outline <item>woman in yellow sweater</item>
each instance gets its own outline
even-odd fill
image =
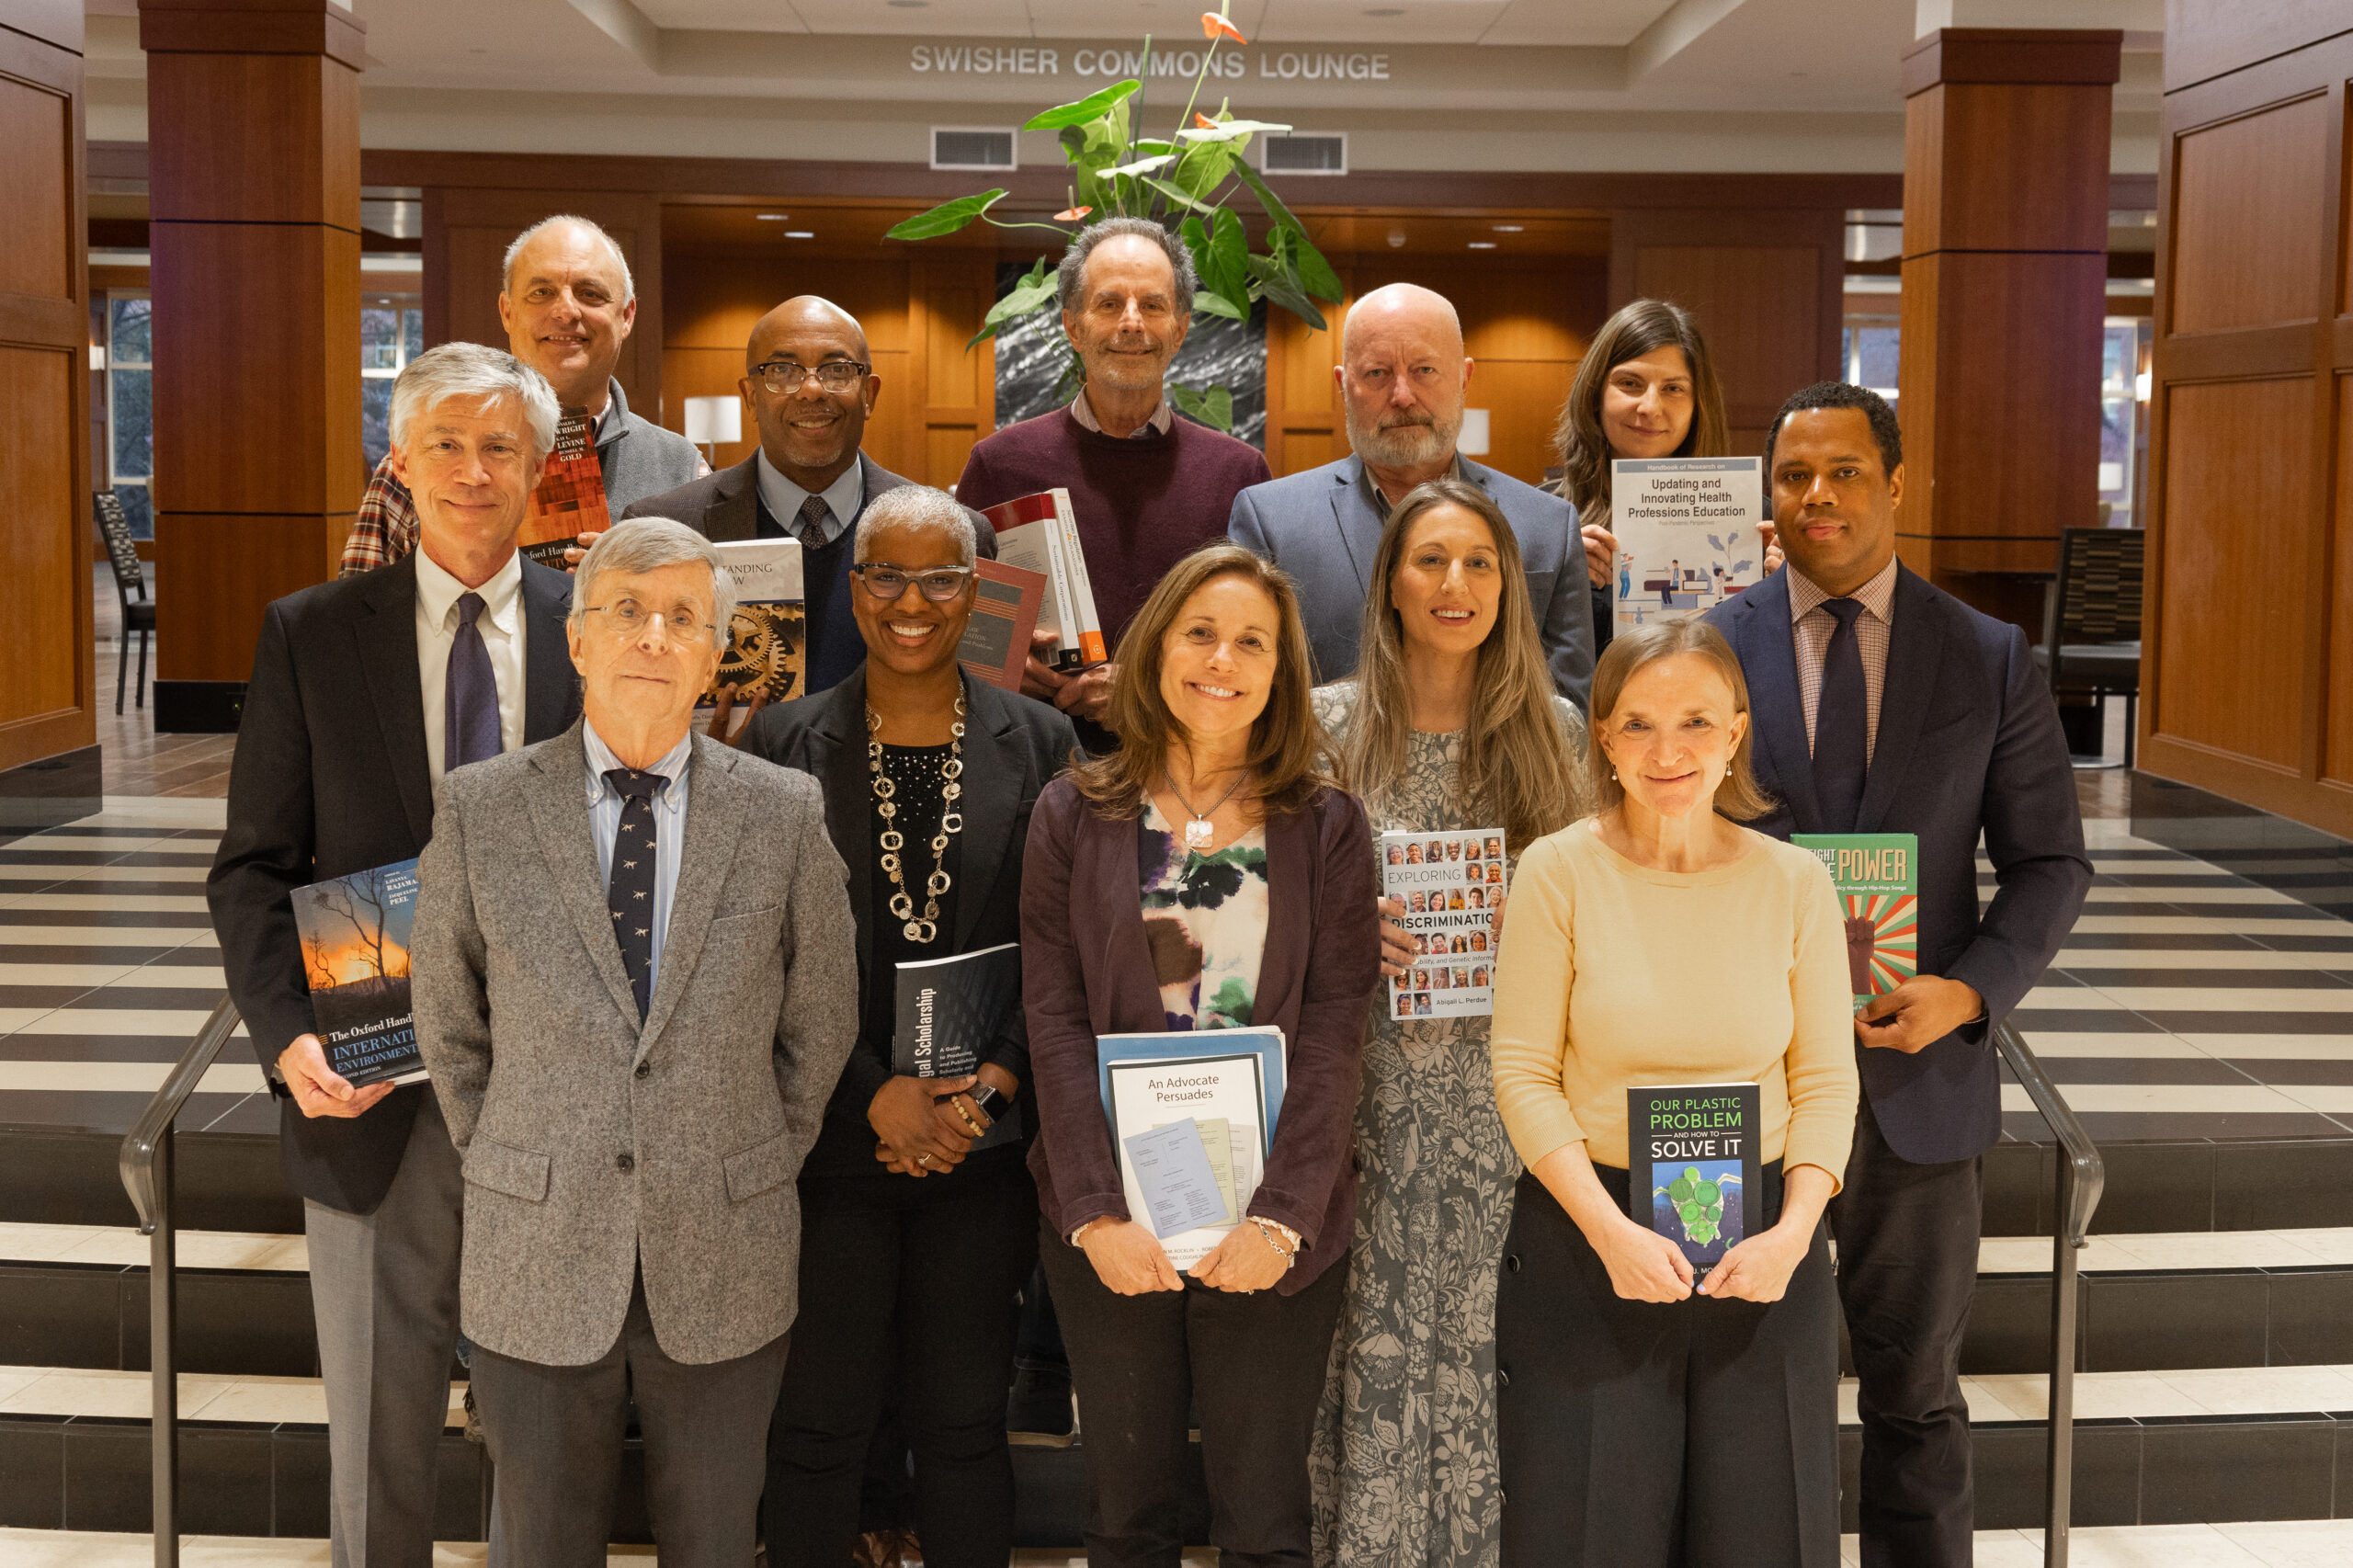
[[[1497,975],[1492,1041],[1498,1108],[1524,1164],[1496,1305],[1504,1565],[1720,1568],[1767,1563],[1831,1568],[1838,1562],[1836,1294],[1820,1219],[1845,1170],[1859,1101],[1842,917],[1825,869],[1812,855],[1738,825],[1764,810],[1750,771],[1747,687],[1731,649],[1712,628],[1688,621],[1650,626],[1615,640],[1596,669],[1590,722],[1596,815],[1531,845],[1515,880]],[[1763,1229],[1737,1243],[1697,1285],[1681,1247],[1628,1215],[1628,1090],[1638,1085],[1756,1083]]]

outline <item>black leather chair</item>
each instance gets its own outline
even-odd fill
[[[118,646],[118,689],[116,712],[121,715],[129,658],[128,643],[131,634],[137,631],[141,642],[135,706],[142,710],[150,642],[156,626],[156,606],[150,598],[126,514],[111,489],[93,494],[95,517],[107,547],[119,594],[121,614],[121,632]]]
[[[2141,632],[2145,533],[2132,528],[2070,528],[2062,531],[2057,578],[2046,600],[2043,638],[2031,653],[2054,691],[2090,691],[2101,699],[2119,694],[2127,699],[2123,764],[2129,768],[2133,761],[2142,644]]]

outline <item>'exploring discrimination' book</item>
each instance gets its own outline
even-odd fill
[[[415,1042],[411,999],[409,941],[418,886],[415,858],[294,889],[290,898],[317,1030],[328,1065],[355,1086],[421,1080],[426,1076]]]
[[[1660,620],[1677,620],[1702,613],[1761,580],[1764,544],[1757,526],[1768,520],[1760,457],[1613,460],[1609,527],[1619,541],[1615,573],[1615,627],[1620,632]]]
[[[1818,856],[1828,868],[1844,913],[1851,991],[1858,1010],[1876,995],[1885,994],[1918,971],[1917,837],[1909,834],[1800,835],[1792,835],[1791,843]]]
[[[555,445],[546,462],[517,538],[517,546],[528,558],[558,570],[564,569],[564,551],[574,544],[578,533],[606,531],[612,524],[594,437],[594,420],[582,409],[564,409],[559,423]]]
[[[977,582],[973,608],[957,650],[961,666],[972,675],[1004,689],[1018,691],[1030,647],[1030,637],[1041,613],[1048,580],[1042,574],[983,557],[973,562]]]
[[[999,561],[1046,576],[1042,603],[1036,625],[1058,635],[1057,668],[1068,671],[1107,662],[1108,655],[1067,490],[1057,488],[1002,503],[984,511],[995,531]]]
[[[1492,1016],[1495,950],[1493,912],[1506,892],[1506,845],[1501,829],[1474,829],[1432,834],[1386,831],[1381,836],[1384,894],[1404,901],[1407,912],[1400,918],[1415,949],[1405,973],[1388,982],[1392,1018]]]
[[[901,962],[897,965],[892,1070],[898,1074],[921,1078],[960,1078],[974,1072],[1001,1031],[1008,1013],[1020,1006],[1021,966],[1018,942],[947,958]],[[972,1147],[977,1151],[1014,1141],[1021,1135],[1018,1106],[1008,1105]]]
[[[1183,1270],[1205,1256],[1245,1216],[1270,1150],[1285,1085],[1284,1035],[1276,1028],[1105,1035],[1097,1040],[1102,1094],[1131,1218],[1152,1228],[1174,1267]]]
[[[1630,1216],[1677,1244],[1693,1267],[1696,1284],[1734,1245],[1761,1228],[1762,1197],[1756,1135],[1760,1122],[1760,1089],[1755,1083],[1631,1087],[1628,1091]]]
[[[714,547],[730,571],[738,595],[726,650],[722,653],[712,683],[697,706],[713,708],[722,687],[736,687],[736,712],[743,713],[754,697],[764,690],[770,704],[797,699],[805,694],[805,603],[801,541],[788,538],[716,542]]]

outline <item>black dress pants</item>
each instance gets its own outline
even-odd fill
[[[1779,1301],[1768,1304],[1694,1296],[1677,1303],[1641,1303],[1618,1297],[1602,1260],[1543,1184],[1529,1174],[1521,1177],[1497,1298],[1498,1392],[1503,1568],[1836,1568],[1839,1559],[1836,1298],[1827,1244],[1819,1231]],[[1765,1223],[1779,1221],[1781,1189],[1778,1165],[1764,1170]],[[1597,1166],[1606,1188],[1624,1207],[1627,1173]]]
[[[1183,1290],[1125,1297],[1105,1288],[1084,1253],[1041,1226],[1040,1251],[1070,1358],[1092,1497],[1086,1534],[1089,1568],[1178,1568],[1185,1542],[1180,1515],[1190,1417],[1197,1417],[1211,1514],[1210,1537],[1225,1568],[1304,1568],[1311,1561],[1311,1499],[1306,1457],[1348,1270],[1346,1256],[1332,1258],[1318,1278],[1290,1297],[1269,1289],[1246,1294],[1217,1290],[1187,1279]]]
[[[1904,1160],[1889,1149],[1866,1096],[1862,1104],[1844,1187],[1826,1213],[1838,1250],[1838,1282],[1857,1372],[1863,1441],[1859,1498],[1862,1557],[1867,1568],[1961,1568],[1972,1560],[1973,1497],[1967,1409],[1957,1367],[1976,1278],[1982,1198],[1982,1158],[1924,1165]]]
[[[987,1172],[803,1185],[799,1313],[768,1441],[768,1480],[763,1517],[769,1562],[776,1568],[843,1568],[857,1538],[874,1436],[894,1394],[914,1464],[914,1521],[931,1568],[1004,1568],[1013,1547],[1014,1491],[1004,1415],[1011,1371],[1016,1294],[1031,1269],[1038,1205],[1027,1170],[1013,1163]],[[971,1176],[977,1184],[960,1193],[951,1185]]]

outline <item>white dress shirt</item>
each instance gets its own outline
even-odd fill
[[[416,578],[415,631],[430,779],[437,787],[445,770],[446,698],[449,660],[460,621],[458,600],[469,589],[433,560],[422,544],[414,553]],[[525,660],[524,603],[520,593],[522,557],[518,551],[478,590],[484,607],[476,620],[497,687],[501,751],[512,751],[523,744]]]
[[[647,772],[664,775],[670,782],[653,801],[655,848],[654,920],[651,936],[648,996],[658,981],[671,905],[677,883],[683,847],[683,831],[688,793],[692,740],[691,730]],[[609,887],[617,835],[626,802],[604,775],[608,770],[625,767],[584,719],[581,728],[586,757],[586,800],[598,861],[600,887]]]
[[[792,538],[800,538],[796,520],[811,493],[795,483],[772,464],[763,449],[756,453],[756,472],[760,498],[773,519]],[[824,543],[831,544],[857,517],[862,502],[862,460],[855,458],[841,476],[822,494],[830,511],[824,528]]]

